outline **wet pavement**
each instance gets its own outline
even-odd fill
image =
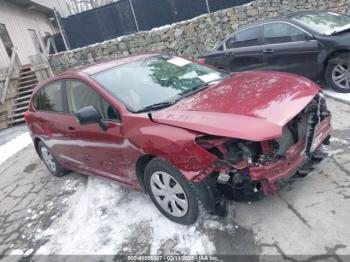
[[[310,260],[322,254],[331,257],[336,261],[342,255],[350,255],[350,229],[349,225],[350,211],[350,112],[349,105],[332,99],[327,99],[329,108],[333,114],[333,136],[331,145],[326,148],[328,155],[308,177],[292,179],[277,195],[268,197],[258,202],[230,203],[229,215],[226,219],[204,216],[193,226],[186,227],[174,224],[163,218],[153,206],[147,196],[142,193],[130,191],[94,178],[88,178],[72,172],[61,179],[51,176],[31,145],[10,158],[0,166],[0,255],[23,254],[30,257],[34,254],[151,254],[234,254],[269,255],[278,254],[287,259],[297,255],[306,255]],[[0,142],[8,141],[3,131],[0,135]]]

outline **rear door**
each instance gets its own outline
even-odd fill
[[[112,106],[92,87],[87,83],[77,79],[67,79],[65,83],[65,90],[69,115],[65,124],[67,132],[71,142],[69,151],[70,151],[69,159],[80,169],[90,174],[103,176],[117,181],[123,183],[130,184],[134,177],[134,173],[127,172],[130,168],[128,161],[128,147],[127,142],[124,137],[121,117],[117,109]],[[75,117],[75,113],[85,106],[94,106],[101,114],[108,124],[108,130],[104,131],[96,124],[86,125],[80,125]]]
[[[63,82],[59,80],[50,83],[42,87],[36,94],[34,98],[34,107],[36,111],[33,116],[34,118],[33,123],[35,123],[34,129],[36,133],[40,134],[40,137],[44,140],[46,145],[48,146],[59,162],[64,162],[64,157],[67,152],[65,147],[69,142],[66,136],[65,121],[66,117],[63,96]]]
[[[225,42],[226,54],[227,65],[229,70],[234,72],[239,71],[243,71],[256,69],[260,69],[264,64],[264,59],[261,47],[261,26],[256,26],[251,28],[245,29],[236,33],[232,36]]]
[[[292,24],[284,22],[271,22],[263,25],[263,43],[262,50],[264,54],[264,59],[266,64],[265,69],[268,70],[281,71],[298,74],[309,78],[314,79],[319,75],[320,67],[318,63],[319,48],[317,40],[313,38],[311,34]]]

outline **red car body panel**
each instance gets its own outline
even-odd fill
[[[115,181],[127,187],[142,189],[142,184],[136,173],[139,161],[145,156],[157,156],[165,159],[173,165],[190,181],[201,181],[215,169],[216,156],[210,153],[196,142],[197,137],[204,134],[255,141],[264,141],[281,136],[283,126],[302,110],[315,96],[319,91],[319,87],[307,79],[285,73],[257,72],[236,73],[219,83],[180,101],[172,106],[152,113],[151,119],[146,113],[135,114],[128,111],[124,105],[116,99],[88,76],[112,67],[152,55],[148,54],[141,56],[132,56],[127,58],[114,60],[59,75],[38,85],[33,92],[33,98],[38,90],[49,82],[64,79],[79,79],[92,87],[115,108],[119,111],[122,119],[121,123],[108,122],[109,129],[103,132],[97,124],[83,126],[78,124],[74,115],[38,111],[34,108],[32,99],[27,113],[25,117],[35,144],[40,138],[51,149],[53,153],[63,165],[70,169],[86,175],[95,175]],[[293,170],[288,169],[281,175],[275,175],[268,170],[254,169],[252,173],[252,179],[263,180],[274,182],[278,176],[284,177],[291,174]],[[325,124],[321,141],[330,131],[330,124]],[[300,155],[301,151],[291,149],[290,155]],[[294,170],[298,165],[300,160],[295,160]],[[266,188],[267,192],[275,189]]]
[[[250,176],[253,181],[263,181],[262,185],[265,193],[275,193],[278,189],[275,184],[276,181],[287,178],[296,171],[298,167],[303,164],[306,159],[305,153],[305,138],[294,145],[287,151],[284,159],[271,164],[272,165],[257,167],[252,167],[249,169],[250,173],[249,172]],[[319,126],[316,130],[315,139],[314,138],[313,149],[318,148],[326,138],[330,135],[331,127],[331,118],[327,117]]]
[[[243,73],[235,74],[231,77],[180,102],[173,106],[153,114],[153,119],[157,122],[185,128],[213,135],[237,138],[254,141],[262,141],[278,137],[282,135],[282,127],[303,109],[313,98],[319,91],[319,87],[314,83],[309,80],[286,73],[268,72],[247,72]]]

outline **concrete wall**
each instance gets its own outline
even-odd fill
[[[28,29],[35,30],[41,44],[44,45],[40,39],[45,35],[45,32],[52,34],[54,33],[48,18],[45,14],[16,5],[4,0],[0,0],[0,23],[5,24],[13,45],[18,48],[18,54],[22,64],[29,64],[30,62],[28,57],[37,54],[37,50],[36,50]],[[0,68],[8,66],[9,62],[9,58],[7,54],[3,45],[2,41],[0,39]],[[45,49],[43,45],[42,47],[43,51]]]
[[[208,14],[186,21],[145,32],[141,32],[131,35],[120,37],[115,39],[62,53],[56,54],[48,58],[55,74],[70,69],[119,56],[152,51],[162,51],[174,54],[196,57],[212,48],[216,42],[220,41],[229,33],[234,31],[243,25],[248,24],[267,17],[271,17],[294,11],[314,9],[335,11],[341,13],[350,14],[350,0],[256,0],[249,5],[241,6],[219,11],[208,15]]]

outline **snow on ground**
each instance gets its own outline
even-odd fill
[[[323,92],[328,96],[333,98],[342,100],[348,102],[350,102],[350,93],[338,93],[332,90],[324,90]]]
[[[158,249],[170,240],[175,243],[171,250],[183,254],[211,254],[215,253],[215,248],[206,235],[202,234],[196,229],[196,225],[184,226],[176,224],[168,220],[155,208],[146,194],[124,189],[117,185],[94,178],[89,176],[87,184],[79,187],[77,191],[68,201],[69,208],[67,212],[55,221],[50,228],[36,236],[37,239],[50,240],[35,253],[37,254],[67,254],[71,255],[94,254],[102,255],[115,254],[129,254],[136,251],[137,253],[158,254],[163,251]],[[206,221],[208,229],[213,225]]]
[[[0,165],[4,163],[7,159],[14,155],[30,144],[32,141],[28,131],[14,138],[1,145],[0,146]]]

